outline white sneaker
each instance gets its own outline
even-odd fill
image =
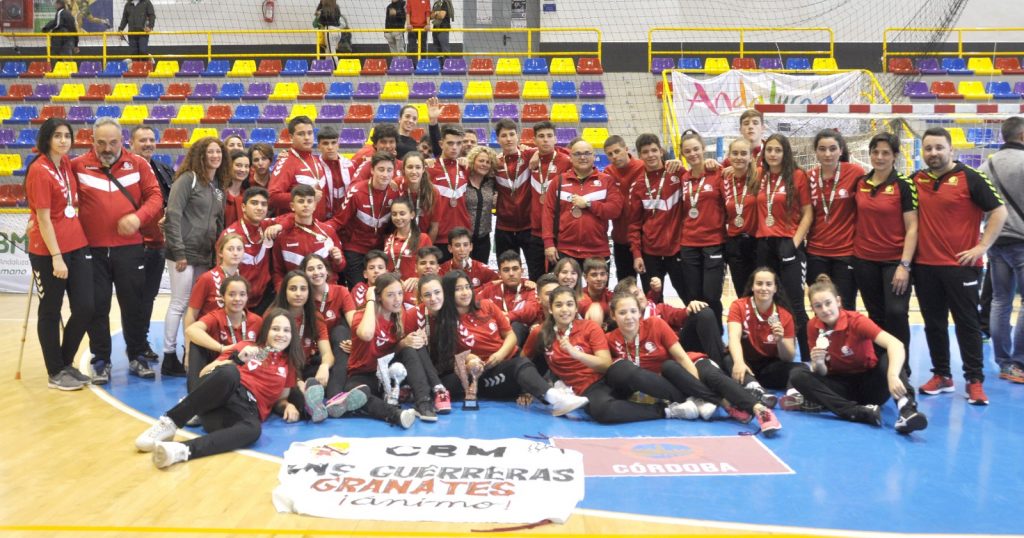
[[[711,419],[717,409],[717,405],[698,398],[690,397],[687,401],[692,401],[698,410],[700,418],[706,421]]]
[[[666,417],[669,418],[691,420],[697,419],[700,414],[697,406],[690,398],[686,401],[681,403],[671,403],[666,408]]]
[[[162,416],[151,427],[137,437],[135,441],[135,445],[140,452],[152,452],[156,444],[160,442],[173,440],[177,428],[173,421],[167,416]]]
[[[152,460],[154,465],[158,468],[165,468],[177,463],[189,460],[190,452],[188,446],[182,443],[174,442],[157,442],[153,451]]]
[[[408,429],[414,424],[418,417],[416,410],[411,408],[402,411],[399,416],[399,420],[400,424],[403,429]]]
[[[553,388],[547,391],[544,398],[552,405],[552,416],[562,416],[567,414],[588,404],[590,399],[582,396],[577,396],[571,393],[567,393],[557,389]]]

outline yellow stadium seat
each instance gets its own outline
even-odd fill
[[[85,88],[84,84],[63,84],[59,93],[59,94],[53,97],[51,101],[58,102],[77,102],[85,93]]]
[[[973,57],[968,59],[967,68],[975,73],[975,75],[1001,75],[1002,71],[994,68],[993,63],[991,58],[983,57]]]
[[[195,125],[199,124],[204,114],[204,110],[202,105],[194,104],[188,104],[180,107],[177,116],[171,120],[171,124],[176,124]]]
[[[572,58],[553,58],[549,71],[550,75],[576,75],[576,69]]]
[[[6,105],[0,105],[0,123],[4,122],[12,117],[12,111],[10,106]]]
[[[231,70],[227,74],[228,77],[253,77],[257,68],[255,60],[236,60],[233,65]]]
[[[502,76],[517,76],[522,74],[522,69],[520,60],[517,58],[500,58],[497,62],[495,70],[495,75]]]
[[[727,58],[715,57],[717,58],[707,58],[704,67],[704,73],[708,75],[716,75],[724,73],[730,70],[729,62]]]
[[[958,83],[958,92],[968,100],[989,100],[993,99],[993,95],[985,92],[984,88],[981,81],[962,81]]]
[[[540,80],[525,81],[522,93],[522,100],[550,100],[550,94],[549,87],[546,81]]]
[[[551,109],[551,121],[555,123],[579,123],[579,114],[576,105],[571,103],[559,103],[553,105]]]
[[[111,94],[105,97],[106,102],[130,102],[138,93],[138,86],[134,83],[117,83]]]
[[[838,70],[838,66],[834,58],[829,57],[825,58],[814,58],[812,66],[812,70],[816,73],[820,74],[834,72]]]
[[[153,71],[149,75],[150,78],[174,78],[180,69],[178,61],[168,60],[161,60],[156,65]]]
[[[585,128],[582,133],[582,138],[596,148],[600,148],[603,147],[605,142],[609,136],[608,128]]]
[[[360,76],[361,70],[361,65],[359,59],[339,59],[338,64],[333,73],[334,76]]]
[[[416,109],[418,113],[418,117],[417,124],[429,124],[429,115],[427,106],[423,103],[418,103],[413,105]]]
[[[380,99],[390,101],[404,101],[408,99],[409,93],[409,89],[408,84],[404,81],[390,81],[385,83]]]
[[[306,116],[315,122],[317,118],[317,107],[313,104],[296,104],[292,106],[289,116],[286,118],[286,122],[298,116]]]
[[[119,122],[125,125],[137,125],[143,123],[148,118],[149,112],[147,105],[126,105],[123,111]]]
[[[298,83],[294,82],[279,82],[276,83],[273,91],[269,97],[269,100],[274,101],[290,101],[298,99],[299,89]]]
[[[948,128],[952,141],[953,149],[970,149],[974,148],[974,144],[966,139],[965,131],[960,127]]]
[[[197,128],[192,131],[190,139],[182,145],[183,147],[188,148],[201,139],[207,137],[219,138],[219,134],[215,128]]]
[[[53,70],[51,72],[44,74],[45,78],[69,78],[76,73],[77,73],[78,69],[77,63],[73,61],[59,61],[54,66]]]
[[[469,81],[464,98],[467,100],[489,100],[493,98],[493,89],[490,81]]]
[[[22,156],[19,154],[0,154],[0,176],[11,176],[14,172],[22,167]]]

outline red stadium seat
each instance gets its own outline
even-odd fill
[[[959,93],[953,81],[934,81],[930,88],[932,93],[939,99],[956,100],[960,100],[965,99],[963,95]]]
[[[201,123],[206,124],[226,124],[233,114],[233,110],[230,105],[222,104],[218,104],[216,105],[210,105],[207,109],[205,115],[201,120]]]
[[[111,84],[90,84],[87,89],[85,95],[79,98],[80,101],[105,101],[105,98],[111,93],[112,89]]]
[[[366,104],[353,104],[348,109],[343,123],[369,123],[373,122],[374,112],[372,105]]]
[[[916,74],[920,72],[918,70],[913,64],[910,58],[900,57],[894,57],[889,59],[888,66],[888,72],[895,74]]]
[[[73,144],[73,148],[87,149],[92,147],[93,143],[93,132],[91,128],[81,128],[75,134],[75,138]]]
[[[130,67],[122,76],[126,78],[147,78],[154,68],[153,63],[146,61],[133,61]]]
[[[503,80],[496,83],[493,95],[494,99],[518,99],[520,96],[520,87],[518,82],[516,81]]]
[[[273,144],[277,148],[287,148],[291,146],[291,136],[286,127],[279,132],[277,141]]]
[[[595,57],[585,57],[579,59],[577,65],[577,74],[585,74],[598,75],[603,74],[603,68],[600,59]]]
[[[9,101],[23,101],[28,97],[32,95],[34,91],[31,84],[13,84],[8,89],[7,95],[0,97],[0,100]]]
[[[187,129],[183,128],[168,128],[163,131],[157,146],[163,148],[181,148],[188,139],[189,134]]]
[[[168,86],[167,90],[163,96],[161,96],[161,100],[166,101],[185,101],[192,92],[192,87],[190,83],[172,83]]]
[[[522,109],[521,122],[534,123],[550,120],[550,115],[547,107],[545,104],[537,103],[531,103],[529,104],[524,104]]]
[[[63,105],[47,105],[42,107],[41,111],[37,117],[32,119],[30,123],[40,124],[51,118],[66,118],[66,111]]]
[[[386,59],[380,58],[371,58],[364,61],[360,74],[364,76],[382,76],[386,74],[388,70],[388,67]]]
[[[731,68],[734,70],[756,70],[757,68],[756,62],[754,58],[750,57],[734,57],[731,62]],[[659,95],[660,98],[660,92]]]
[[[442,110],[438,120],[445,123],[459,123],[461,120],[461,111],[458,104],[446,104],[442,106]]]
[[[658,81],[656,86],[656,90],[655,94],[660,100],[663,96],[664,90],[664,81]],[[672,89],[672,82],[670,81],[668,85],[670,92]]]
[[[494,75],[494,63],[492,58],[473,58],[470,63],[469,70],[469,74],[474,75]]]
[[[265,59],[260,61],[258,68],[254,74],[254,76],[267,77],[275,77],[279,75],[283,67],[280,59]]]
[[[52,66],[49,62],[41,61],[32,61],[25,72],[20,75],[20,78],[43,78],[48,73],[52,71]]]
[[[1000,57],[995,59],[994,68],[1000,70],[1003,75],[1015,75],[1024,74],[1024,70],[1016,57]]]
[[[532,127],[527,127],[522,129],[520,140],[521,143],[527,145],[534,145],[534,131]]]
[[[325,82],[307,82],[303,84],[298,98],[301,100],[322,100],[326,94],[327,88]]]

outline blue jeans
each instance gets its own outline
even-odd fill
[[[993,293],[990,316],[990,329],[995,358],[1000,367],[1008,366],[1015,363],[1019,366],[1024,366],[1024,309],[1018,313],[1018,319],[1011,336],[1010,321],[1014,297],[1020,291],[1024,290],[1024,241],[1008,245],[992,246],[989,250],[989,259],[991,264]]]

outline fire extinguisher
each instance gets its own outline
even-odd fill
[[[263,15],[264,19],[267,23],[272,23],[274,20],[274,16],[275,0],[264,0],[262,6]]]

